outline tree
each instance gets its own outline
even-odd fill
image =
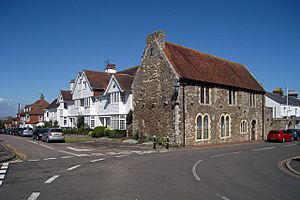
[[[0,126],[1,130],[3,128],[5,128],[4,123],[4,121],[0,121]]]

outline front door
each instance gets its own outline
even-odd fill
[[[251,140],[255,140],[256,138],[256,120],[252,120],[251,125],[251,134],[250,132],[251,136],[250,134]]]

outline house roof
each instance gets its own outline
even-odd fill
[[[46,109],[47,108],[49,104],[46,100],[42,99],[37,100],[34,104],[31,105],[31,111],[28,113],[31,115],[43,114],[44,113],[44,109]]]
[[[121,71],[117,72],[117,74],[126,74],[130,76],[135,76],[137,71],[139,67],[140,66],[134,66],[136,67],[132,67]]]
[[[101,90],[105,91],[109,83],[111,76],[114,75],[122,89],[122,90],[126,91],[131,90],[131,86],[134,78],[134,76],[138,68],[138,66],[136,66],[116,73],[98,72],[99,71],[84,70],[84,72],[93,90],[97,90],[99,93]]]
[[[84,72],[93,90],[94,89],[100,89],[105,90],[109,82],[109,80],[112,74],[110,73],[87,70],[82,71]]]
[[[53,109],[58,107],[60,105],[57,103],[57,99],[55,99],[48,105],[47,109]]]
[[[165,42],[165,46],[163,50],[168,59],[174,68],[177,74],[180,78],[197,81],[223,85],[251,90],[259,92],[266,92],[263,88],[257,81],[254,77],[244,65],[226,60],[212,55],[207,54],[188,48],[175,44],[169,42]]]
[[[287,105],[287,96],[283,95],[282,97],[280,94],[268,93],[270,92],[266,93],[266,96],[278,103],[282,105]],[[300,106],[300,100],[293,96],[289,96],[288,99],[288,104],[291,106]]]
[[[61,90],[61,94],[64,101],[72,101],[72,96],[71,91],[67,90]]]

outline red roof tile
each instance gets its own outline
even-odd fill
[[[163,50],[168,59],[174,68],[180,79],[181,78],[197,81],[230,86],[240,88],[261,92],[266,92],[263,88],[257,81],[244,65],[226,60],[188,48],[178,45],[172,43],[166,42]]]
[[[139,67],[140,66],[134,66],[136,67],[132,67],[121,71],[117,72],[117,74],[126,74],[130,76],[135,76],[136,73]]]
[[[61,94],[64,101],[72,101],[72,96],[71,91],[65,90],[61,90]]]
[[[93,89],[101,89],[105,90],[109,82],[109,80],[112,74],[111,73],[101,72],[96,71],[84,70],[84,72],[90,84]]]

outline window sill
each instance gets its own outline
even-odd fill
[[[231,138],[231,134],[230,136],[226,136],[222,137],[220,135],[220,139],[226,139]]]
[[[207,139],[195,139],[196,142],[200,142],[209,141],[211,139],[209,138]]]

